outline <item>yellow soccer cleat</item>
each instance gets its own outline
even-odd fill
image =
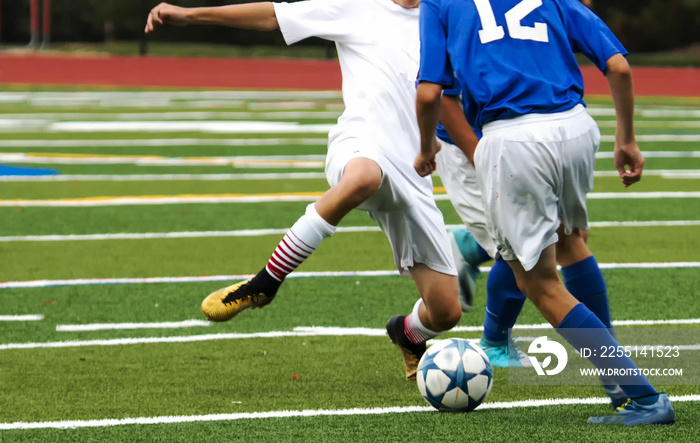
[[[277,288],[272,288],[262,289],[257,280],[260,280],[256,277],[251,279],[220,289],[212,293],[203,300],[201,307],[202,311],[209,320],[217,322],[222,322],[230,320],[242,311],[249,308],[260,308],[270,303],[276,294]]]
[[[426,343],[415,344],[411,342],[405,334],[404,329],[404,316],[396,315],[389,320],[386,327],[388,335],[393,343],[401,352],[403,360],[405,372],[405,379],[408,381],[416,381],[417,371],[420,360],[426,350]]]

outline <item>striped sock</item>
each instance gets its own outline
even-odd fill
[[[332,236],[335,232],[336,227],[325,221],[317,212],[313,203],[307,206],[306,212],[290,229],[275,249],[266,266],[266,270],[272,277],[281,282],[286,276],[297,268],[320,245],[324,238]]]
[[[418,312],[419,312],[419,308],[423,301],[419,299],[414,306],[412,313],[404,318],[404,332],[410,341],[415,344],[423,343],[429,339],[438,336],[440,333],[431,330],[425,327],[420,320]]]

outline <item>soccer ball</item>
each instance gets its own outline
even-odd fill
[[[417,372],[417,383],[420,393],[432,406],[441,411],[458,412],[467,412],[473,410],[485,400],[491,390],[493,382],[493,370],[488,358],[481,348],[467,340],[456,338],[441,340],[427,349],[420,361]]]

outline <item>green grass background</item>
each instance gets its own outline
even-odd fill
[[[348,336],[216,339],[197,342],[0,350],[0,423],[78,420],[292,410],[427,406],[413,384],[405,382],[399,354],[386,337]],[[44,315],[42,322],[0,322],[0,345],[126,338],[169,337],[294,330],[298,326],[382,327],[391,315],[409,312],[418,294],[411,280],[402,276],[289,278],[273,303],[264,309],[245,312],[231,322],[183,329],[143,329],[60,333],[55,326],[99,323],[172,322],[204,318],[198,308],[205,295],[229,282],[113,284],[0,289],[0,315]],[[697,441],[700,435],[698,402],[676,403],[678,423],[672,427],[614,428],[586,426],[586,417],[609,413],[607,404],[478,410],[470,414],[416,413],[263,419],[68,429],[0,430],[0,441],[325,441],[531,441],[535,438],[552,441]],[[129,277],[165,277],[251,274],[262,267],[281,236],[217,237],[172,239],[0,242],[0,281]],[[165,232],[289,228],[309,202],[270,203],[153,205],[100,207],[0,207],[0,236]],[[147,195],[321,192],[328,187],[323,178],[290,180],[27,182],[0,182],[0,200],[47,199]],[[614,320],[655,320],[700,318],[700,268],[604,269]],[[600,263],[700,262],[700,226],[662,227],[594,227],[588,240]],[[340,233],[325,242],[299,271],[393,270],[393,260],[386,238],[380,232]],[[0,147],[0,153],[37,153],[186,156],[323,155],[323,145],[154,147],[102,147],[97,142],[95,147]],[[695,198],[591,200],[590,221],[699,221],[700,206]],[[58,170],[63,174],[196,174],[323,171],[319,168],[235,168],[228,166],[160,166],[23,163]],[[0,132],[0,140],[91,140],[173,138],[277,138],[277,134],[217,135],[202,133],[59,133],[43,130]],[[509,386],[506,371],[496,368],[494,388],[488,401],[517,401],[529,399],[601,397],[604,393],[596,386]],[[595,192],[700,191],[698,179],[676,179],[650,175],[626,191],[615,177],[596,177]],[[27,103],[0,103],[0,113],[61,113],[63,121],[85,119],[62,114],[135,112],[134,108],[106,108],[93,105],[40,107]],[[639,117],[639,134],[698,135],[700,129],[674,123],[698,120],[692,117]],[[639,98],[638,110],[700,110],[698,98]],[[700,169],[700,157],[648,159],[646,169]],[[478,326],[483,323],[486,275],[480,276],[475,308],[463,316],[460,326]],[[640,142],[646,151],[698,151],[698,142]],[[340,226],[373,226],[366,213],[352,212]],[[527,303],[518,324],[543,323],[540,314]],[[459,224],[459,218],[446,200],[438,202],[448,224]],[[700,394],[697,386],[666,386],[671,395]],[[248,99],[226,111],[249,111],[262,100]],[[612,117],[598,117],[603,135],[613,135]],[[50,92],[44,87],[6,87],[5,92]],[[610,108],[609,97],[590,97],[593,107]],[[596,170],[612,171],[611,159],[598,159]],[[192,111],[185,99],[166,111]],[[338,103],[335,99],[318,100],[318,110]],[[279,138],[310,137],[323,139],[317,134],[283,135]],[[80,92],[81,88],[55,88],[64,93]],[[447,335],[479,338],[479,332]],[[163,112],[164,108],[136,109],[140,112]],[[604,141],[601,151],[612,151],[612,144]],[[196,111],[222,111],[214,106]]]

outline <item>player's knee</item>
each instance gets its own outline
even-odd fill
[[[439,331],[445,331],[451,329],[457,325],[461,319],[462,311],[458,302],[445,305],[431,313],[431,318],[433,322],[433,326]]]
[[[353,160],[346,166],[341,181],[341,185],[346,188],[350,195],[359,200],[363,201],[375,194],[381,185],[382,177],[382,173],[381,169],[377,163],[371,160],[363,158],[358,158]]]
[[[371,197],[379,188],[381,184],[381,175],[367,174],[368,175],[355,176],[353,179],[353,183],[356,193],[361,196],[365,197],[365,199]]]

